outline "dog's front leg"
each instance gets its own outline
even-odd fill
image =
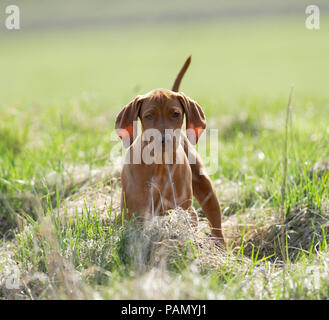
[[[184,137],[184,149],[186,154],[188,154],[188,150],[192,153],[193,161],[190,165],[192,172],[192,182],[193,194],[199,203],[207,219],[208,219],[211,230],[213,236],[217,238],[221,244],[225,244],[224,236],[222,230],[222,213],[218,199],[215,190],[211,181],[208,175],[206,175],[204,171],[202,175],[200,172],[203,168],[202,162],[199,156],[186,137]]]
[[[222,230],[222,223],[221,218],[222,214],[219,202],[217,198],[216,194],[209,177],[205,175],[198,174],[199,168],[197,165],[191,165],[193,176],[192,184],[193,188],[193,194],[199,203],[205,215],[209,222],[211,229],[212,235],[216,237],[221,243],[225,244],[224,236]]]

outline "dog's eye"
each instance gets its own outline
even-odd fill
[[[178,112],[174,112],[172,116],[174,118],[178,118],[180,115],[180,113]]]
[[[153,120],[153,116],[150,114],[149,114],[144,117],[148,120]]]

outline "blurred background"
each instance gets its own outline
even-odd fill
[[[15,239],[6,245],[0,242],[0,273],[19,266],[24,284],[17,292],[17,298],[48,298],[48,289],[55,288],[51,298],[88,297],[81,290],[80,282],[93,286],[92,298],[128,298],[236,299],[246,298],[275,299],[327,299],[329,278],[326,234],[328,230],[329,199],[329,0],[198,0],[0,0],[0,239]],[[194,258],[198,256],[187,233],[176,241],[182,221],[166,231],[157,231],[132,247],[128,244],[132,237],[102,220],[119,210],[121,189],[118,171],[122,163],[112,147],[122,146],[113,129],[117,113],[136,96],[158,87],[171,88],[179,69],[191,53],[192,61],[179,89],[202,105],[207,119],[207,128],[219,128],[219,147],[208,146],[210,151],[218,151],[218,170],[211,175],[222,209],[227,236],[238,249],[229,259],[221,258],[211,246],[200,244],[213,273],[208,273],[208,265],[198,276],[193,261],[193,273],[188,267],[185,253],[176,261],[175,255],[187,250],[190,242]],[[282,193],[285,198],[287,237],[291,262],[295,261],[295,253],[300,246],[298,264],[282,264],[277,242],[282,225]],[[129,258],[132,252],[139,257],[146,256],[162,234],[172,234],[161,248],[168,252],[168,275],[155,254],[146,262]],[[20,30],[7,30],[5,26],[7,4],[20,7]],[[310,30],[305,27],[307,5],[318,5],[320,12],[320,30]],[[288,97],[293,84],[294,90],[288,139],[284,130]],[[318,291],[316,271],[310,279],[308,267],[313,265],[323,272],[322,284]],[[286,194],[281,192],[285,175],[283,162],[286,155],[288,159]],[[31,277],[35,272],[46,272],[51,282]],[[15,293],[2,291],[0,282],[0,298],[10,298]],[[263,254],[274,261],[265,270]],[[70,212],[82,215],[80,220],[71,220]],[[154,272],[153,256],[161,273]],[[54,235],[50,230],[50,218],[54,223]],[[184,243],[183,247],[173,250],[176,243]],[[3,263],[6,256],[11,257],[10,264]],[[284,141],[288,142],[288,152],[284,152]],[[195,238],[209,240],[200,234]],[[174,276],[174,270],[179,270],[179,277]],[[213,152],[210,158],[217,162]],[[44,214],[46,219],[36,219]]]
[[[304,95],[319,95],[328,97],[329,53],[329,2],[325,0],[313,2],[298,0],[285,1],[243,0],[228,1],[216,0],[191,1],[177,0],[160,1],[142,0],[103,0],[89,1],[85,0],[55,1],[45,0],[13,1],[2,0],[0,6],[0,106],[9,103],[17,105],[63,105],[70,99],[83,98],[96,99],[98,104],[107,104],[116,109],[126,103],[137,93],[143,93],[155,87],[170,88],[179,69],[188,55],[193,54],[192,65],[182,84],[181,90],[194,97],[209,101],[237,104],[248,97],[258,97],[262,99],[271,99],[287,95],[292,84]],[[21,18],[21,29],[17,31],[5,29],[5,7],[10,4],[19,5]],[[321,30],[308,30],[305,26],[306,15],[305,10],[308,4],[319,5],[321,16]]]

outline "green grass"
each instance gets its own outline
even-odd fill
[[[0,233],[4,238],[0,251],[0,298],[97,298],[157,298],[328,299],[328,258],[326,236],[327,227],[319,217],[327,218],[329,204],[328,169],[324,164],[329,155],[329,92],[327,87],[329,71],[328,17],[322,16],[320,31],[305,30],[303,18],[215,23],[132,28],[116,27],[111,29],[44,33],[7,33],[0,36]],[[209,127],[220,129],[219,171],[211,176],[217,186],[224,213],[224,222],[237,217],[239,233],[235,239],[239,245],[224,263],[199,269],[194,266],[198,259],[192,239],[184,238],[184,245],[166,252],[165,270],[151,263],[151,254],[136,262],[135,256],[153,246],[140,234],[132,250],[129,235],[130,227],[123,228],[102,221],[103,211],[93,201],[77,206],[77,219],[59,217],[66,198],[71,196],[74,201],[87,186],[105,195],[112,182],[117,193],[121,187],[115,183],[113,170],[95,184],[80,180],[71,172],[71,168],[88,165],[90,169],[108,168],[111,148],[115,145],[111,139],[116,113],[136,95],[158,87],[170,87],[181,64],[191,52],[193,56],[192,64],[180,89],[199,102],[206,114]],[[281,255],[279,247],[263,249],[260,239],[252,236],[252,229],[269,238],[263,226],[275,227],[276,219],[270,226],[268,221],[279,213],[283,172],[283,127],[288,96],[292,83],[295,87],[291,132],[289,136],[289,155],[286,206],[288,236],[287,240],[289,261],[283,268],[280,263]],[[19,290],[6,290],[2,281],[7,269],[17,264],[24,282]],[[105,215],[116,215],[117,200],[110,191]],[[28,278],[37,272],[47,275],[52,282]],[[306,213],[300,225],[294,222],[303,209]],[[299,254],[291,247],[300,242]],[[310,267],[320,271],[318,280]],[[144,283],[155,283],[146,290]],[[314,170],[322,164],[324,170]]]

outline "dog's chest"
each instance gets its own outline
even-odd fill
[[[174,166],[167,165],[169,166],[164,166],[153,168],[152,173],[148,180],[148,190],[152,197],[153,201],[156,205],[161,204],[162,209],[166,210],[174,208],[180,206],[192,197],[192,192],[189,167],[185,165],[178,165]]]

